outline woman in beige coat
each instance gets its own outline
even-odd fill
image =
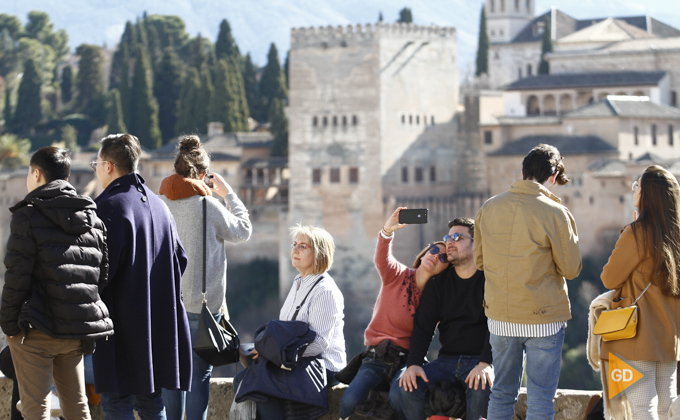
[[[633,185],[635,206],[640,214],[637,220],[624,228],[613,252],[601,275],[605,287],[617,290],[615,302],[611,308],[629,306],[652,283],[637,303],[639,316],[637,335],[633,338],[606,342],[602,341],[600,357],[605,360],[609,360],[611,352],[631,362],[645,377],[625,390],[634,420],[655,419],[667,419],[669,406],[676,395],[676,365],[680,357],[680,341],[678,329],[680,324],[680,187],[677,180],[671,173],[659,166],[649,166]]]

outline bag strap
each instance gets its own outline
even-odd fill
[[[202,286],[203,302],[207,302],[206,297],[206,259],[207,237],[207,201],[204,196],[202,201],[203,211],[203,261]]]
[[[313,285],[310,289],[306,296],[304,298],[296,308],[296,310],[291,320],[295,321],[302,306],[304,304],[311,292],[318,283],[323,279],[323,274]]]
[[[638,297],[631,305],[631,306],[636,304],[637,302],[644,294],[651,285],[652,284],[651,281],[648,285]]]

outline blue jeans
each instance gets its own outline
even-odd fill
[[[479,385],[479,389],[470,388],[464,381],[469,373],[479,362],[479,356],[441,356],[432,362],[422,365],[428,380],[427,384],[421,377],[417,378],[417,388],[410,392],[402,388],[395,386],[390,389],[390,402],[395,412],[395,419],[400,420],[424,420],[425,416],[423,412],[426,398],[427,391],[441,381],[445,381],[465,388],[467,409],[466,419],[477,420],[481,417],[486,418],[490,392],[488,385],[484,391]]]
[[[133,409],[137,411],[141,420],[166,420],[166,416],[162,398],[161,391],[158,391],[151,394],[137,395],[124,395],[112,393],[101,393],[101,403],[105,416],[105,420],[135,420]]]
[[[343,395],[340,401],[340,417],[343,419],[351,416],[354,412],[356,406],[367,398],[369,391],[373,389],[386,390],[399,386],[399,379],[405,367],[402,363],[390,384],[383,378],[382,373],[389,366],[384,362],[367,356],[363,361],[355,377]]]
[[[170,420],[182,420],[186,417],[187,420],[206,420],[207,416],[210,390],[210,380],[213,367],[192,351],[192,386],[191,391],[167,390],[163,388],[163,399],[166,407],[167,417]],[[187,313],[190,329],[192,343],[194,342],[198,328],[201,314]],[[221,321],[223,315],[221,312],[213,316],[217,322]]]
[[[539,420],[553,419],[555,414],[553,399],[558,385],[561,363],[561,355],[565,334],[565,327],[554,335],[545,337],[511,337],[490,335],[490,342],[492,347],[495,376],[489,405],[488,418],[495,420],[511,420],[514,415],[514,409],[522,379],[524,363],[526,358],[527,390],[527,411],[526,420]]]

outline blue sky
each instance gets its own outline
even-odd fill
[[[42,10],[49,14],[56,27],[66,29],[70,37],[70,44],[73,48],[82,43],[106,44],[112,48],[120,37],[126,20],[133,20],[145,11],[150,14],[175,14],[183,18],[191,35],[199,33],[215,40],[220,20],[226,18],[230,21],[235,38],[242,52],[250,51],[254,61],[259,64],[265,64],[267,51],[271,42],[275,42],[282,56],[289,49],[290,27],[338,25],[375,22],[381,10],[386,21],[396,21],[400,9],[406,5],[412,9],[415,23],[454,26],[458,29],[459,62],[462,71],[472,65],[476,48],[479,14],[482,0],[405,0],[398,2],[391,0],[347,0],[341,1],[311,0],[125,0],[0,0],[0,13],[14,14],[24,21],[29,10]],[[554,6],[578,19],[647,14],[680,29],[680,11],[677,0],[579,0],[536,0],[536,13],[540,14]]]

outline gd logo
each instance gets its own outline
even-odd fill
[[[612,399],[629,387],[644,377],[644,375],[637,370],[626,361],[614,354],[609,353],[609,398]]]

